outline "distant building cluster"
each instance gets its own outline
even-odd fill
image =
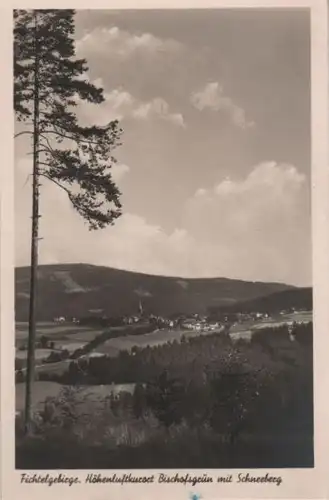
[[[64,323],[66,322],[66,318],[62,316],[58,316],[60,317],[56,317],[52,320],[56,323]]]
[[[213,331],[218,330],[221,326],[221,324],[217,321],[208,321],[207,318],[201,318],[201,319],[193,317],[194,318],[188,318],[182,321],[181,324],[182,327],[189,330],[200,331]]]
[[[268,312],[235,312],[215,311],[209,315],[191,314],[182,314],[178,313],[169,317],[149,313],[145,309],[141,298],[139,298],[136,307],[136,313],[132,315],[110,317],[100,314],[104,312],[102,309],[96,309],[88,310],[86,317],[82,317],[78,319],[74,317],[68,318],[61,316],[55,317],[53,321],[56,323],[69,323],[80,324],[81,326],[90,325],[106,328],[117,327],[128,325],[153,325],[154,329],[165,330],[184,330],[194,332],[218,332],[228,328],[232,334],[240,332],[241,326],[246,333],[246,329],[254,328],[251,323],[255,323],[256,329],[272,325],[275,326],[282,324],[289,326],[289,332],[292,339],[294,335],[293,330],[295,324],[303,323],[303,319],[293,318],[278,319],[278,316],[293,315],[298,313],[294,308],[280,311],[275,314],[271,314]]]

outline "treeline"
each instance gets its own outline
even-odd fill
[[[79,325],[82,326],[100,327],[104,328],[109,327],[118,327],[123,326],[125,325],[124,316],[110,317],[87,316],[84,316],[79,318]]]
[[[254,313],[258,312],[265,313],[277,313],[281,311],[293,312],[294,311],[309,311],[313,309],[313,292],[312,288],[292,288],[294,289],[285,290],[268,294],[251,300],[247,300],[227,306],[213,307],[209,308],[209,314],[217,316],[220,316],[224,314],[249,313]]]
[[[81,401],[81,411],[77,400],[72,401],[65,395],[42,413],[38,431],[41,437],[32,441],[18,441],[18,466],[33,467],[127,468],[182,467],[300,467],[313,465],[313,369],[312,324],[296,326],[293,334],[285,327],[259,332],[249,342],[241,340],[234,343],[226,334],[192,338],[153,348],[136,349],[130,354],[122,352],[118,358],[102,358],[71,362],[68,372],[56,379],[77,389],[84,384],[109,384],[113,382],[137,382],[133,394],[123,393],[117,397],[109,394],[96,406],[94,401],[86,418],[88,405]]]
[[[69,365],[67,371],[61,376],[54,374],[48,375],[44,372],[41,378],[54,380],[66,384],[146,383],[158,376],[165,370],[173,377],[177,377],[187,381],[196,380],[202,381],[211,372],[234,370],[245,373],[260,373],[264,377],[268,374],[274,375],[281,372],[283,368],[302,365],[312,362],[312,325],[296,325],[293,337],[286,326],[255,332],[252,338],[249,342],[243,340],[233,341],[228,334],[216,334],[189,338],[188,334],[182,338],[181,342],[175,341],[154,347],[133,347],[131,352],[121,351],[115,359],[109,356],[85,358],[73,360]],[[101,340],[100,336],[87,345],[89,350]]]
[[[82,347],[76,350],[71,356],[72,359],[76,359],[93,351],[94,349],[108,340],[113,338],[124,337],[128,335],[140,335],[150,333],[156,329],[155,325],[150,324],[145,324],[135,325],[132,327],[127,327],[118,331],[112,330],[106,330],[97,336],[92,340],[88,343]]]
[[[157,327],[157,325],[149,323],[143,323],[131,326],[127,326],[119,330],[112,329],[106,330],[87,343],[83,347],[76,349],[72,354],[66,349],[62,349],[51,352],[48,357],[47,357],[39,361],[44,364],[50,364],[59,362],[70,358],[70,359],[74,360],[86,355],[94,350],[108,340],[114,338],[123,337],[129,335],[140,335],[153,332]],[[25,382],[25,374],[22,370],[26,365],[26,359],[15,358],[15,368],[16,372],[15,379],[17,383]],[[39,380],[54,380],[58,381],[61,379],[56,374],[44,372],[40,372],[38,375]],[[47,342],[47,338],[45,336],[43,343]],[[73,369],[71,362],[69,371]],[[83,363],[82,359],[79,363]]]

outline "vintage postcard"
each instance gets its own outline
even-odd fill
[[[329,244],[328,76],[327,6],[325,1],[185,2],[173,4],[122,2],[40,4],[20,2],[2,9],[1,40],[3,56],[3,161],[1,186],[1,499],[155,499],[210,500],[230,498],[328,498],[328,408]]]

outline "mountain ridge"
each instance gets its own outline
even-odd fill
[[[294,289],[305,288],[309,287],[301,287],[287,283],[278,281],[247,280],[240,278],[231,278],[223,276],[199,277],[187,277],[183,275],[169,275],[153,274],[145,272],[129,270],[125,269],[102,265],[92,264],[82,262],[80,263],[40,264],[38,267],[39,270],[45,268],[63,268],[67,267],[72,268],[82,267],[87,268],[111,270],[111,271],[128,274],[133,274],[146,277],[183,280],[193,281],[204,280],[223,280],[257,284],[276,285]],[[15,271],[20,270],[29,270],[31,266],[15,266]]]
[[[40,265],[38,269],[38,321],[52,320],[56,316],[64,316],[77,317],[86,316],[91,312],[111,316],[134,314],[138,311],[139,302],[141,299],[145,311],[150,313],[168,315],[176,313],[204,313],[212,306],[233,305],[243,301],[255,299],[277,292],[298,290],[298,287],[281,283],[270,283],[255,281],[247,281],[222,277],[190,278],[179,276],[161,276],[96,265],[79,263],[75,264],[58,264]],[[29,266],[15,267],[16,299],[16,320],[26,322],[28,315],[29,279]]]

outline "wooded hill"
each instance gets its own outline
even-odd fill
[[[211,312],[226,312],[233,313],[237,312],[246,313],[256,312],[267,313],[275,313],[286,310],[289,311],[293,309],[300,310],[312,310],[313,306],[312,288],[294,288],[292,289],[284,290],[250,300],[239,302],[238,303],[211,308]]]
[[[137,314],[140,300],[145,313],[170,316],[176,314],[207,313],[210,308],[225,307],[240,308],[239,303],[243,301],[263,300],[281,292],[288,294],[282,296],[282,300],[293,300],[294,294],[300,294],[299,289],[284,284],[255,282],[249,282],[224,278],[213,278],[191,279],[150,275],[104,267],[84,264],[61,264],[39,266],[38,295],[38,321],[48,321],[57,316],[72,317],[79,317],[93,315],[116,316]],[[29,289],[29,267],[20,267],[15,269],[16,293],[16,321],[26,321],[28,317]]]

